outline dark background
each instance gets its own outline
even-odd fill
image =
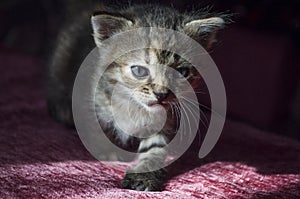
[[[221,12],[233,13],[233,23],[219,33],[218,42],[212,51],[212,55],[220,70],[224,79],[228,97],[228,117],[271,132],[300,139],[300,61],[299,57],[300,39],[300,18],[299,14],[300,6],[300,1],[294,0],[285,1],[275,0],[263,0],[259,1],[249,0],[238,1],[234,0],[197,1],[162,0],[157,3],[174,7],[182,11],[200,8],[213,5],[213,10]],[[41,60],[45,63],[60,26],[67,17],[70,10],[77,8],[84,4],[89,4],[91,1],[69,0],[2,0],[0,4],[0,53],[16,52]],[[122,1],[100,1],[105,4],[112,5],[122,5]],[[1,62],[1,70],[5,70],[5,66]],[[131,3],[138,3],[144,1],[131,1]],[[156,1],[147,1],[153,3]]]

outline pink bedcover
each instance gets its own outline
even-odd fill
[[[0,198],[165,198],[290,198],[300,198],[300,143],[289,139],[272,135],[238,122],[227,120],[222,136],[216,147],[210,155],[203,160],[196,159],[189,154],[182,158],[170,172],[169,178],[162,192],[141,192],[121,189],[120,183],[128,164],[119,162],[100,162],[91,157],[81,143],[75,132],[56,123],[49,118],[46,109],[45,95],[43,87],[43,75],[44,67],[42,63],[26,56],[13,54],[1,54],[0,59],[1,66],[0,91],[0,189]],[[192,152],[198,152],[195,148]]]

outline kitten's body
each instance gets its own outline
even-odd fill
[[[114,136],[118,142],[125,146],[131,143],[131,134],[138,137],[156,132],[152,137],[138,139],[138,151],[143,153],[139,157],[139,163],[132,169],[133,173],[127,173],[123,182],[123,187],[138,190],[159,190],[163,181],[164,169],[145,173],[135,173],[154,165],[162,165],[167,154],[164,148],[176,133],[177,119],[171,112],[172,108],[167,108],[167,119],[163,129],[158,128],[158,123],[163,120],[164,107],[162,103],[174,100],[168,88],[172,87],[175,95],[182,90],[182,77],[170,78],[164,65],[169,66],[182,73],[188,71],[187,79],[191,82],[195,80],[195,73],[190,65],[173,53],[160,50],[160,44],[166,41],[160,41],[159,34],[156,40],[149,41],[151,48],[130,52],[116,59],[108,68],[99,82],[96,93],[95,104],[97,114],[100,124],[108,130],[114,129]],[[101,46],[103,40],[117,33],[142,27],[154,27],[172,29],[189,35],[208,48],[217,29],[223,26],[224,21],[219,17],[212,16],[207,13],[182,14],[171,8],[150,5],[146,6],[135,6],[122,10],[117,13],[108,9],[96,13],[92,18],[90,23],[90,13],[85,11],[75,17],[72,23],[67,23],[59,36],[57,45],[49,67],[48,77],[48,99],[50,112],[56,119],[69,125],[73,125],[71,105],[72,90],[76,74],[80,65],[84,58],[96,45]],[[117,83],[122,87],[115,94],[114,99],[120,99],[114,102],[112,98],[114,87]],[[169,44],[176,44],[176,40],[169,40]],[[138,76],[146,71],[148,76]],[[99,62],[106,57],[99,56]],[[133,123],[128,121],[128,117],[132,119]],[[157,103],[154,107],[149,103]],[[92,36],[94,32],[94,42]]]

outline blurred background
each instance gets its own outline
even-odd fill
[[[195,9],[213,5],[213,10],[221,12],[234,13],[233,23],[219,33],[217,43],[211,53],[224,79],[228,100],[228,117],[267,131],[300,140],[300,37],[300,0],[294,0],[285,1],[279,0],[230,0],[224,1],[220,0],[204,1],[194,0],[190,1],[170,0],[148,1],[150,3],[158,3],[163,5],[172,6],[182,11]],[[45,63],[60,26],[73,10],[89,4],[93,0],[1,0],[0,5],[0,62],[1,70],[7,70],[3,60],[4,55],[15,56],[15,59],[21,59],[19,55],[27,56]],[[116,5],[129,4],[125,1],[100,1],[107,5]],[[131,4],[144,2],[131,0]]]

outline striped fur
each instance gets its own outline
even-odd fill
[[[175,95],[182,90],[182,79],[171,75],[166,66],[171,67],[176,70],[183,67],[187,68],[188,74],[186,78],[190,81],[195,81],[195,74],[191,65],[177,55],[171,52],[160,50],[161,38],[157,34],[157,39],[149,41],[151,48],[132,51],[120,57],[109,66],[99,82],[94,103],[100,123],[108,129],[114,129],[114,137],[124,146],[131,142],[133,136],[143,136],[148,138],[138,138],[139,144],[137,151],[141,153],[138,158],[138,164],[127,173],[122,183],[124,188],[149,191],[160,190],[165,170],[162,169],[146,173],[137,173],[141,170],[149,169],[155,166],[163,167],[164,162],[167,152],[164,148],[176,133],[177,123],[174,107],[170,106],[170,103],[176,103]],[[66,24],[58,39],[58,43],[50,63],[48,77],[48,99],[50,112],[56,119],[65,123],[72,124],[71,103],[71,95],[72,87],[76,73],[84,56],[96,45],[101,46],[103,40],[108,38],[117,33],[141,27],[158,27],[176,30],[184,33],[194,38],[204,46],[208,48],[214,39],[215,32],[225,24],[221,16],[211,14],[206,12],[180,13],[172,8],[150,5],[145,6],[140,5],[121,9],[117,12],[108,8],[95,12],[91,19],[92,27],[89,27],[89,18],[86,11],[74,18],[74,22]],[[143,66],[149,73],[147,78],[136,78],[133,74],[131,66]],[[165,106],[159,105],[153,106],[149,104],[157,103],[160,96],[168,96],[163,101]],[[120,86],[119,91],[115,93],[112,100],[113,91],[116,84]],[[169,44],[176,44],[176,40],[170,39]],[[99,64],[102,59],[108,59],[104,56],[99,56]],[[93,39],[89,36],[93,32]],[[173,93],[169,92],[171,86]]]

